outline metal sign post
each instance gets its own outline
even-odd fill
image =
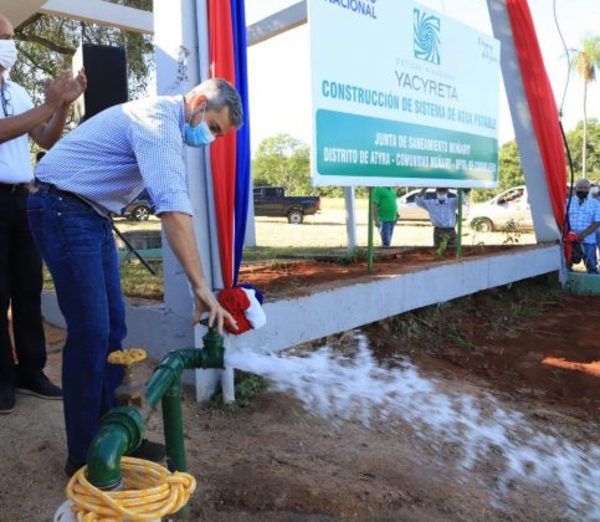
[[[456,255],[457,259],[460,259],[462,256],[462,228],[463,206],[463,193],[462,189],[458,188],[457,191],[458,215],[457,232]]]
[[[368,217],[368,274],[373,272],[373,224],[374,226],[373,219],[373,187],[369,187]]]

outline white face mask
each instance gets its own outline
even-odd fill
[[[16,61],[17,57],[17,52],[16,45],[14,40],[0,40],[0,66],[7,70],[11,69]]]
[[[446,201],[447,199],[447,194],[438,194],[437,197],[439,201]]]

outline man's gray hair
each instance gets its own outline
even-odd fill
[[[207,98],[207,104],[206,109],[219,111],[226,106],[229,108],[229,115],[230,123],[236,128],[240,128],[243,124],[243,109],[240,95],[232,84],[221,78],[213,78],[205,81],[200,84],[193,89],[193,93],[198,94],[204,94]]]

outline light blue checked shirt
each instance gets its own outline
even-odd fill
[[[578,198],[574,195],[571,200],[568,215],[570,227],[571,230],[577,233],[581,233],[594,222],[600,221],[600,205],[593,197],[588,196],[581,205]],[[589,244],[596,244],[596,234],[592,233],[587,235],[583,240],[584,243]]]
[[[458,198],[456,197],[448,197],[443,203],[439,202],[437,198],[433,199],[427,199],[423,196],[417,195],[415,198],[415,202],[418,206],[427,210],[430,216],[431,221],[434,227],[447,228],[455,228],[457,217],[456,218]]]
[[[174,210],[192,215],[192,207],[189,199],[184,154],[184,142],[183,135],[185,120],[183,96],[160,96],[126,103],[109,108],[88,120],[61,139],[44,157],[35,170],[35,177],[41,181],[52,184],[62,190],[75,193],[91,203],[96,210],[105,215],[109,212],[118,214],[147,187],[158,214]]]

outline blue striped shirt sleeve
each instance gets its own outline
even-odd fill
[[[151,110],[136,111],[132,115],[132,121],[129,130],[129,140],[137,161],[141,175],[148,190],[155,206],[155,213],[159,215],[164,212],[180,212],[192,215],[193,211],[188,192],[186,170],[183,153],[183,139],[179,122],[176,113],[154,106]]]

